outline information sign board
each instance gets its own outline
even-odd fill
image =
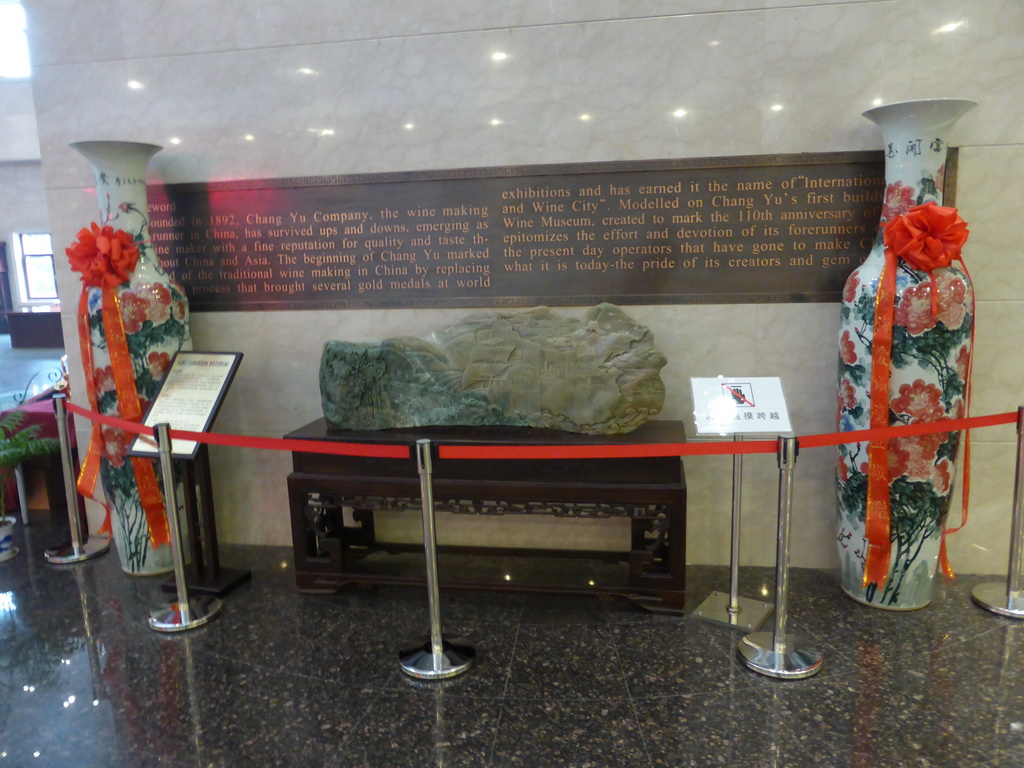
[[[161,423],[168,423],[172,429],[195,432],[207,432],[215,418],[242,358],[242,353],[220,353],[189,351],[180,351],[173,360],[170,369],[143,420],[144,426],[153,427]],[[148,457],[158,454],[158,446],[152,437],[140,435],[134,439],[129,455]],[[172,459],[194,459],[199,449],[199,442],[172,439]]]
[[[786,434],[792,432],[791,425],[780,379],[776,377],[729,377],[720,376],[707,378],[690,378],[693,396],[695,425],[698,434],[736,435],[741,434]]]

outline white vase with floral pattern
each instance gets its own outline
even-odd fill
[[[837,466],[838,519],[837,536],[843,590],[852,598],[868,605],[895,610],[919,609],[930,602],[942,535],[951,501],[960,433],[952,432],[893,439],[887,444],[891,558],[885,583],[863,585],[867,544],[865,526],[868,473],[868,442],[840,445]],[[897,266],[888,405],[891,426],[958,418],[964,415],[974,319],[974,293],[966,272],[957,266],[941,267],[928,274],[900,260]],[[976,103],[967,100],[937,99],[889,104],[863,113],[882,129],[886,160],[886,185],[882,224],[926,202],[942,203],[949,128]],[[871,253],[845,282],[839,343],[838,430],[849,431],[869,428],[872,373],[872,347],[876,301],[885,253],[881,227]]]
[[[139,401],[143,413],[159,388],[176,351],[191,348],[188,301],[181,287],[163,271],[149,238],[146,169],[150,158],[162,148],[154,145],[119,141],[86,141],[70,145],[93,165],[101,224],[130,233],[141,255],[129,280],[116,288]],[[134,575],[166,573],[173,569],[170,545],[153,547],[131,460],[125,454],[132,435],[103,425],[100,478],[112,516],[112,533],[124,572]],[[101,311],[101,288],[90,286],[87,290],[92,370],[85,371],[94,384],[99,412],[105,415],[122,416]]]

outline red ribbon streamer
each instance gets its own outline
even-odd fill
[[[135,382],[132,363],[119,302],[115,289],[107,284],[101,288],[101,311],[120,413],[124,420],[133,423],[138,422],[142,415]],[[131,464],[140,496],[140,501],[148,524],[150,539],[154,548],[170,543],[168,526],[162,495],[157,482],[153,463],[147,459],[131,458]],[[80,343],[86,375],[87,390],[91,406],[98,411],[95,385],[88,312],[87,289],[82,292],[79,303],[78,323]],[[96,500],[96,483],[99,474],[102,440],[98,427],[94,424],[86,459],[79,476],[78,489],[82,495]],[[99,531],[110,532],[110,507],[105,503],[106,517]]]
[[[98,531],[99,534],[112,534],[110,508],[104,501],[100,501],[96,496],[95,490],[99,474],[102,442],[101,431],[97,422],[93,420],[90,438],[85,459],[81,467],[76,485],[79,493],[101,504],[105,511],[104,520]],[[85,374],[87,395],[91,408],[99,416],[93,369],[91,335],[87,305],[88,299],[87,292],[83,290],[80,296],[77,317],[79,340]]]
[[[932,311],[938,313],[938,290],[933,270],[948,266],[955,260],[959,261],[968,280],[967,270],[959,254],[968,234],[966,225],[954,208],[945,208],[930,202],[910,209],[908,213],[895,217],[884,225],[884,263],[877,290],[871,351],[872,363],[870,402],[870,426],[877,429],[889,424],[889,396],[897,266],[900,260],[927,274],[930,280]],[[873,583],[880,589],[887,580],[891,554],[891,504],[889,492],[888,461],[888,439],[872,439],[868,446],[868,475],[866,501],[865,534],[867,541],[862,588]],[[961,527],[943,530],[940,546],[940,565],[947,578],[954,578],[946,550],[946,535],[960,529],[966,524],[969,491],[970,453],[969,431],[965,438],[964,474]],[[969,384],[964,400],[969,415]],[[974,331],[972,322],[971,337],[972,359]],[[969,382],[971,362],[969,360],[967,376]]]
[[[126,421],[141,422],[142,412],[135,383],[134,372],[119,300],[114,290],[105,288],[102,310],[108,349],[110,354],[120,414]],[[132,458],[131,462],[142,506],[150,532],[150,539],[154,547],[168,545],[170,541],[168,525],[163,498],[157,481],[153,462],[142,458]]]
[[[971,450],[970,429],[967,428],[964,435],[964,454],[961,508],[961,521],[957,527],[944,529],[942,533],[939,556],[939,564],[946,578],[950,580],[955,578],[948,556],[947,545],[947,536],[958,532],[966,525],[968,517],[968,508],[970,489],[970,476]],[[966,375],[965,416],[969,418],[971,405],[972,379],[974,356],[975,330],[976,324],[972,322],[971,333],[971,350],[967,364]],[[965,265],[961,259],[961,265],[969,282],[970,278]]]
[[[890,504],[888,474],[888,440],[875,438],[868,443],[868,471],[865,528],[867,544],[863,580],[864,589],[873,582],[880,588],[886,582],[891,556]],[[870,402],[870,426],[875,429],[889,425],[889,389],[891,374],[891,355],[895,298],[897,258],[890,248],[885,249],[883,271],[879,279],[875,306],[874,329],[872,339],[872,364]]]

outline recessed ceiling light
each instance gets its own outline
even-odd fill
[[[246,141],[253,141],[255,138],[255,136],[251,134],[246,134],[244,137]]]
[[[502,61],[508,58],[508,54],[504,52],[499,51],[493,53],[491,57],[493,61]]]
[[[145,86],[141,82],[134,80],[130,80],[127,84],[128,87],[132,89],[141,89]]]
[[[503,121],[497,118],[493,118],[489,123],[493,126],[497,126],[503,123]]]
[[[934,30],[932,34],[941,34],[953,32],[962,27],[967,23],[964,21],[956,21],[944,25]]]
[[[672,113],[674,117],[679,118],[684,117],[687,113],[686,109],[679,108]]]
[[[415,127],[414,123],[410,122],[407,122],[403,127],[407,130],[411,130]]]
[[[177,145],[181,143],[181,139],[177,137],[173,137],[169,139],[170,143],[174,145]]]
[[[776,112],[779,111],[783,110],[783,105],[779,104],[775,104],[771,106],[771,110]]]
[[[586,113],[579,115],[579,120],[583,121],[587,121],[591,120],[591,115]]]

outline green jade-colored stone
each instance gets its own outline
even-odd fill
[[[430,334],[427,338],[397,337],[375,344],[328,341],[324,347],[319,370],[324,417],[335,428],[365,430],[444,425],[506,425],[556,429],[587,434],[627,434],[661,410],[666,392],[659,374],[667,359],[654,347],[653,334],[614,305],[604,303],[588,309],[582,318],[563,317],[545,306],[522,311],[491,311],[472,314],[462,321]]]

